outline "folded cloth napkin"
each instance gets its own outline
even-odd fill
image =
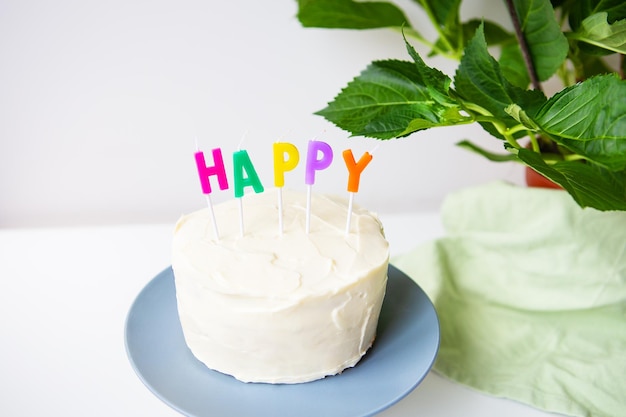
[[[522,187],[496,182],[450,194],[443,204],[442,215],[446,236],[393,259],[393,264],[413,278],[433,300],[440,319],[441,343],[434,369],[445,376],[484,392],[526,403],[544,410],[575,416],[626,416],[626,212],[602,212],[578,207],[564,191]]]

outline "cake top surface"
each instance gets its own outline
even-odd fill
[[[176,263],[193,273],[201,286],[220,293],[246,297],[248,303],[254,298],[271,298],[275,301],[301,299],[313,294],[330,293],[353,285],[368,276],[372,270],[386,265],[389,257],[389,246],[384,236],[381,223],[375,214],[355,205],[352,212],[350,232],[346,235],[347,203],[340,198],[313,193],[311,199],[310,232],[305,233],[306,211],[306,194],[286,189],[282,190],[283,212],[283,232],[281,236],[278,224],[278,190],[272,189],[258,194],[248,194],[242,199],[244,230],[243,237],[240,231],[240,218],[238,200],[233,200],[213,206],[219,232],[219,240],[215,235],[211,221],[210,210],[206,208],[181,217],[176,226],[173,243],[173,256],[178,258]]]

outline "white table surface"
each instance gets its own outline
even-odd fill
[[[174,416],[178,415],[149,391],[135,374],[127,358],[124,343],[124,326],[127,313],[137,294],[153,277],[169,265],[172,225],[130,225],[45,229],[0,229],[0,265],[2,269],[0,286],[0,416]],[[422,416],[538,417],[551,415],[510,400],[494,398],[477,392],[430,372],[421,384],[407,397],[379,415],[383,417]],[[437,214],[394,215],[381,215],[393,255],[408,251],[419,243],[439,236],[443,233]]]

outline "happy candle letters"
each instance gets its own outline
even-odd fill
[[[215,176],[220,190],[230,189],[227,177],[221,148],[216,148],[211,151],[213,164],[207,164],[203,151],[197,151],[194,156],[203,193],[209,195],[212,191],[210,178]],[[252,187],[255,193],[264,192],[264,187],[247,152],[243,150],[239,150],[233,153],[233,187],[235,197],[239,198],[243,196],[245,187]],[[329,167],[333,160],[333,151],[330,145],[324,141],[311,140],[308,144],[307,153],[305,161],[305,185],[314,185],[316,172],[321,171]],[[284,186],[285,173],[291,171],[296,168],[300,161],[300,155],[296,146],[286,142],[275,142],[273,148],[274,186],[279,188]],[[362,172],[372,159],[372,155],[366,151],[356,163],[351,149],[346,149],[342,154],[348,173],[348,183],[347,190],[352,193],[358,192],[360,177]]]

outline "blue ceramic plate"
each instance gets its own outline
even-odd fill
[[[394,267],[390,265],[387,291],[382,308],[375,344],[357,365],[338,375],[303,384],[277,385],[257,383],[249,384],[240,382],[234,378],[208,369],[194,357],[185,344],[177,312],[173,272],[169,267],[153,279],[140,293],[129,311],[125,331],[126,348],[131,364],[142,381],[154,394],[174,409],[188,416],[201,417],[207,416],[256,417],[295,416],[356,417],[371,416],[389,407],[410,393],[429,372],[437,353],[440,335],[437,315],[431,302],[415,282]]]

